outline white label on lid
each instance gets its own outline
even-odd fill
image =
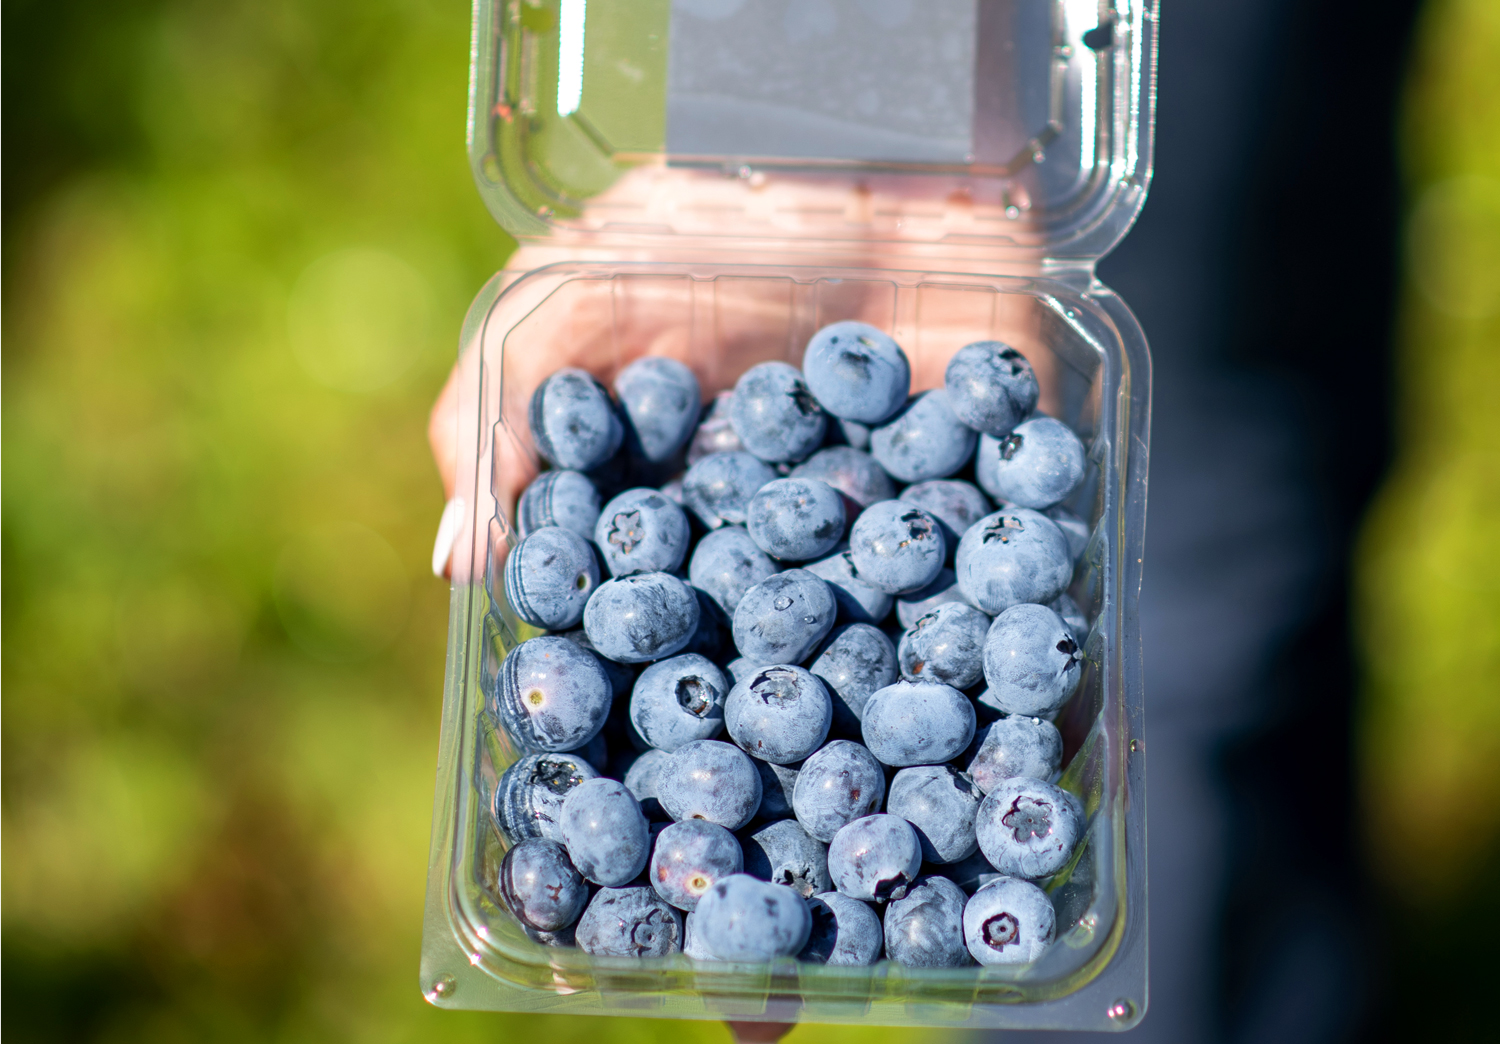
[[[669,47],[666,150],[672,155],[805,158],[962,164],[972,160],[975,82],[976,0],[673,0]]]

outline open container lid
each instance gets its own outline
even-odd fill
[[[905,266],[964,271],[1089,267],[1124,235],[1144,202],[1151,162],[1156,2],[1137,0],[476,0],[469,116],[469,158],[482,195],[498,222],[514,235],[584,250],[745,259],[764,254],[898,259]]]

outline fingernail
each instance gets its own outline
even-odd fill
[[[432,569],[436,577],[443,578],[447,575],[449,562],[463,523],[464,503],[462,498],[454,497],[446,503],[440,520],[433,550]]]

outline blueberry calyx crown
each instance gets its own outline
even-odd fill
[[[608,542],[619,547],[622,553],[628,554],[645,538],[645,533],[641,526],[641,513],[636,511],[618,513],[612,521],[607,538]]]
[[[1013,831],[1014,840],[1024,844],[1033,837],[1046,838],[1052,831],[1051,821],[1052,807],[1047,801],[1023,795],[1017,797],[1013,802],[1010,810],[1003,815],[1001,820],[1004,826]]]
[[[1002,543],[1008,543],[1010,538],[1006,530],[1013,529],[1017,531],[1024,531],[1024,525],[1020,518],[1012,516],[1001,516],[985,527],[981,541],[985,544],[998,540]]]
[[[985,920],[982,925],[982,933],[985,943],[998,951],[1008,945],[1019,943],[1020,932],[1017,918],[1009,912],[1003,912]]]

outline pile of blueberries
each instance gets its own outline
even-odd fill
[[[869,965],[884,957],[916,968],[1033,962],[1053,941],[1056,915],[1042,883],[1067,867],[1085,832],[1083,805],[1057,785],[1063,744],[1053,720],[1079,684],[1087,621],[1067,593],[1089,527],[1059,505],[1082,485],[1089,464],[1081,441],[1065,424],[1035,411],[1040,389],[1029,361],[1002,342],[973,342],[954,355],[941,388],[910,396],[910,363],[893,338],[866,323],[837,322],[813,335],[800,370],[780,361],[757,364],[704,412],[697,378],[679,361],[647,356],[623,368],[611,393],[583,370],[556,371],[533,394],[528,421],[537,450],[551,465],[521,495],[515,515],[521,539],[491,578],[491,593],[528,624],[555,633],[523,641],[506,656],[487,695],[488,712],[524,754],[496,782],[491,813],[508,843],[496,890],[531,938],[600,955],[756,962],[786,956],[837,965]]]

